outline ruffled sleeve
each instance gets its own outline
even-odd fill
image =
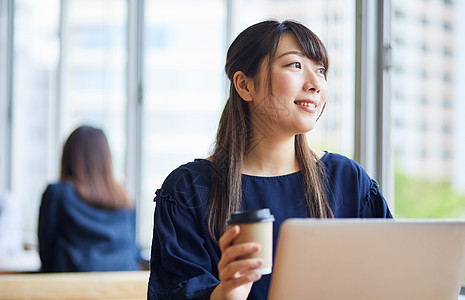
[[[149,281],[148,294],[148,299],[209,299],[212,291],[219,283],[217,276],[217,265],[220,255],[219,249],[211,240],[206,229],[204,217],[206,204],[208,197],[207,191],[190,176],[183,175],[179,177],[172,175],[165,182],[162,188],[156,191],[156,196],[154,200],[156,202],[151,260],[151,272]]]
[[[321,160],[324,164],[327,177],[326,184],[328,199],[335,217],[338,218],[392,218],[388,205],[381,192],[377,182],[370,177],[360,164],[353,160],[341,155],[332,153],[326,153]]]
[[[392,216],[385,200],[379,188],[378,183],[374,180],[370,178],[370,185],[369,190],[364,200],[361,204],[360,213],[360,217],[365,217],[386,218],[392,218]]]

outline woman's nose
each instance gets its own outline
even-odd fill
[[[312,70],[308,71],[306,77],[305,82],[303,87],[306,92],[311,92],[320,93],[321,89],[321,85],[319,80],[317,76]]]

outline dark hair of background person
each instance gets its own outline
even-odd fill
[[[61,163],[61,168],[60,179],[72,183],[82,200],[93,207],[110,210],[130,207],[131,203],[122,187],[116,181],[113,174],[111,155],[107,139],[103,131],[99,129],[88,126],[80,126],[71,133],[63,147],[63,151]]]
[[[250,120],[250,112],[247,102],[242,100],[234,87],[233,76],[238,71],[242,71],[248,78],[254,78],[254,84],[259,84],[256,76],[264,59],[268,57],[267,75],[269,94],[272,95],[271,78],[271,70],[280,38],[285,34],[293,34],[297,39],[305,55],[317,63],[321,63],[328,71],[329,61],[326,49],[320,39],[310,30],[300,23],[290,20],[281,23],[272,20],[259,23],[250,27],[238,35],[228,50],[225,68],[226,73],[230,81],[230,94],[220,120],[212,159],[213,165],[212,184],[207,218],[210,234],[215,241],[226,231],[226,222],[231,212],[240,209],[242,196],[241,173],[242,162],[245,154],[251,146],[250,140],[253,129]],[[324,169],[319,159],[309,147],[305,134],[300,134],[295,136],[295,149],[301,172],[301,178],[307,205],[309,217],[331,218],[333,215],[324,190]]]

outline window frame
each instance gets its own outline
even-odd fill
[[[390,0],[356,0],[356,6],[355,55],[356,59],[355,66],[355,125],[354,158],[363,166],[370,176],[379,183],[382,192],[393,213],[394,211],[394,177],[391,157],[390,104],[389,90],[390,86],[391,52],[390,29]]]
[[[142,134],[143,112],[142,114],[144,96],[143,92],[144,40],[144,23],[145,19],[144,10],[144,0],[128,1],[128,15],[127,46],[128,50],[127,81],[127,112],[126,117],[127,123],[126,132],[127,136],[126,169],[126,190],[129,195],[135,199],[136,207],[136,215],[140,215],[141,205],[137,204],[141,202],[141,188],[142,164],[141,160],[142,154]],[[136,237],[139,242],[139,236],[140,218],[136,218]]]
[[[13,66],[14,44],[13,40],[14,32],[14,0],[1,0],[0,3],[0,28],[0,41],[6,40],[6,43],[0,43],[0,65],[6,67],[0,69],[0,141],[1,139],[0,148],[0,186],[11,190],[12,181],[11,183],[12,171],[11,159],[12,143],[12,120],[13,98]]]

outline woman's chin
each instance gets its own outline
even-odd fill
[[[308,124],[305,124],[305,126],[300,126],[298,130],[297,129],[297,134],[305,134],[311,131],[315,128],[315,123],[310,124],[306,123]]]

